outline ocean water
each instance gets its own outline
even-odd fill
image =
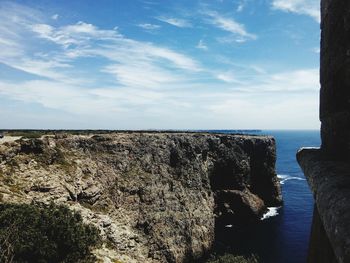
[[[296,160],[296,153],[299,148],[303,146],[320,146],[320,140],[319,131],[288,131],[266,130],[256,134],[271,135],[275,137],[277,146],[277,155],[276,170],[281,182],[284,204],[282,208],[270,208],[264,219],[257,225],[252,228],[238,230],[233,227],[229,227],[218,229],[216,235],[220,248],[224,248],[225,251],[233,253],[253,253],[257,255],[263,263],[305,263],[306,261],[313,210],[313,198],[303,174]]]

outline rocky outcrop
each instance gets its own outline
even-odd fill
[[[275,206],[282,202],[279,184],[274,168],[276,155],[274,138],[268,137],[195,133],[159,133],[125,132],[105,135],[83,136],[68,135],[46,136],[40,139],[22,140],[0,144],[0,197],[2,202],[50,202],[63,203],[81,212],[85,220],[98,226],[108,245],[97,251],[96,255],[106,262],[117,259],[123,262],[193,262],[211,249],[215,236],[215,222],[240,224],[259,219],[268,206]]]

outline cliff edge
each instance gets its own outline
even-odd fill
[[[280,187],[275,171],[275,142],[272,137],[197,133],[169,133],[125,132],[111,134],[84,136],[62,134],[54,136],[45,136],[40,139],[21,139],[0,143],[0,201],[13,203],[50,202],[62,203],[81,212],[84,220],[97,226],[108,245],[95,252],[98,257],[105,262],[116,260],[124,262],[185,262],[198,259],[211,249],[215,236],[215,224],[245,224],[250,221],[258,220],[265,211],[267,206],[276,206],[282,202]]]

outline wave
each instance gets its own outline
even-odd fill
[[[269,210],[264,214],[263,215],[260,219],[261,220],[265,220],[271,217],[277,216],[279,213],[278,214],[278,209],[282,207],[268,207],[267,209]]]
[[[282,184],[283,185],[286,181],[291,180],[306,180],[303,178],[290,176],[288,175],[277,175],[278,179],[280,180],[280,184]]]

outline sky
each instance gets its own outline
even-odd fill
[[[137,0],[64,0],[8,1],[0,0],[0,129],[28,128],[33,129],[319,129],[319,52],[320,30],[319,1],[315,0]]]

